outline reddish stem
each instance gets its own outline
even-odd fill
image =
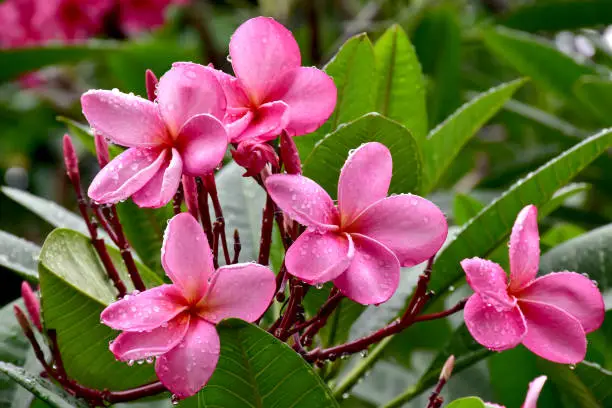
[[[234,264],[238,263],[241,250],[241,243],[240,239],[239,232],[236,228],[234,231],[234,256],[232,260],[232,264]]]
[[[198,208],[203,228],[208,240],[210,248],[213,246],[213,232],[209,209],[208,196],[204,183],[201,179],[197,179],[198,185]]]
[[[271,248],[274,217],[274,203],[270,195],[268,193],[265,207],[263,211],[261,234],[260,249],[258,259],[258,263],[262,265],[268,265]]]
[[[209,194],[211,198],[216,219],[215,223],[219,225],[220,239],[226,263],[226,264],[230,265],[231,261],[227,240],[225,228],[225,223],[221,206],[219,201],[218,194],[216,186],[216,182],[213,174],[208,174],[203,180]]]

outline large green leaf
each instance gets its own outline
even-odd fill
[[[0,265],[16,272],[24,278],[32,282],[38,282],[37,262],[40,251],[40,247],[30,242],[3,231],[0,231]]]
[[[221,341],[221,351],[220,358],[214,373],[207,385],[195,396],[180,403],[180,407],[199,408],[209,407],[240,408],[246,407],[307,408],[326,408],[339,406],[330,391],[321,379],[305,361],[287,345],[259,328],[239,320],[230,319],[217,326]]]
[[[612,131],[604,130],[580,143],[552,160],[513,185],[509,190],[482,210],[479,214],[463,227],[444,249],[439,254],[435,263],[429,288],[439,295],[452,285],[457,286],[463,283],[464,274],[458,263],[465,258],[475,256],[485,256],[499,245],[509,234],[516,216],[525,205],[530,204],[540,206],[548,202],[558,189],[562,187],[612,145]]]
[[[47,238],[43,246],[40,258],[39,270],[44,322],[46,329],[53,329],[57,331],[58,340],[65,367],[69,375],[84,385],[100,389],[124,389],[143,384],[155,378],[152,367],[148,366],[129,367],[124,363],[117,362],[108,348],[109,343],[118,333],[100,323],[100,314],[104,308],[116,299],[116,290],[109,280],[95,250],[86,237],[74,231],[63,229],[56,229]],[[133,288],[119,252],[111,248],[107,248],[112,260],[129,291]],[[143,266],[138,265],[142,278],[149,287],[161,284],[161,279]]]
[[[419,144],[426,138],[428,128],[427,110],[425,96],[425,86],[420,64],[416,56],[415,51],[407,35],[399,25],[393,25],[379,38],[374,47],[377,71],[377,111],[383,115],[397,121],[409,129]]]
[[[424,146],[424,162],[425,166],[423,188],[424,193],[431,192],[463,147],[490,118],[501,109],[505,102],[510,99],[516,90],[525,83],[525,79],[518,79],[491,89],[476,97],[461,107],[441,124],[431,131]]]
[[[467,222],[476,215],[483,209],[485,205],[477,199],[471,196],[464,194],[456,194],[453,203],[453,217],[456,225],[461,225]]]
[[[574,88],[575,94],[585,107],[591,110],[596,117],[600,120],[603,125],[608,126],[612,125],[612,81],[608,79],[595,76],[583,76],[575,83]]]
[[[295,139],[302,159],[306,158],[315,144],[327,134],[337,129],[339,125],[352,121],[365,114],[375,110],[376,84],[376,67],[374,49],[367,35],[363,33],[349,39],[340,49],[330,62],[324,67],[324,71],[333,78],[337,91],[337,103],[333,114],[317,131],[309,135],[299,137]]]
[[[594,75],[597,71],[592,67],[580,64],[555,48],[553,44],[539,37],[502,27],[483,30],[482,38],[487,47],[497,56],[511,64],[521,74],[532,78],[535,82],[556,92],[561,96],[566,98],[573,95],[573,84],[583,75]]]
[[[10,363],[0,362],[0,373],[3,373],[22,386],[27,389],[38,398],[50,406],[56,408],[87,408],[88,404],[75,398],[51,382],[36,375],[26,372],[25,370]]]
[[[409,131],[401,125],[376,113],[370,113],[338,129],[324,138],[314,149],[304,164],[304,175],[317,181],[332,197],[336,196],[338,179],[341,169],[351,150],[357,148],[364,143],[376,141],[382,143],[390,150],[393,160],[393,176],[390,188],[390,193],[396,193],[417,192],[420,184],[421,166],[421,159],[416,141]]]
[[[29,346],[29,344],[22,332],[21,328],[16,319],[13,310],[13,305],[20,305],[23,309],[23,305],[21,301],[16,301],[8,304],[0,309],[0,361],[11,363],[20,366],[24,364]],[[4,374],[0,374],[0,408],[10,408],[16,388],[13,381]]]

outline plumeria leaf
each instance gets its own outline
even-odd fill
[[[229,319],[217,326],[221,341],[221,353],[215,372],[205,387],[195,396],[181,402],[178,406],[190,408],[219,407],[254,407],[303,408],[329,408],[338,406],[329,389],[307,363],[287,345],[257,327],[236,319]]]
[[[557,50],[555,46],[543,38],[502,27],[496,27],[482,31],[482,38],[488,49],[501,59],[506,61],[522,74],[531,78],[538,84],[556,92],[561,96],[567,98],[573,95],[573,85],[583,75],[593,75],[597,72],[593,67],[580,64],[570,57]]]
[[[87,408],[88,404],[75,398],[48,380],[42,378],[37,375],[27,372],[22,368],[9,363],[0,362],[0,372],[5,374],[20,385],[28,390],[38,398],[44,402],[49,406],[55,408]]]
[[[453,401],[447,405],[447,408],[486,408],[487,406],[480,398],[476,397],[466,397]]]
[[[71,135],[76,136],[83,145],[92,155],[96,155],[96,151],[93,133],[90,127],[63,116],[58,116],[57,120],[65,124],[68,128]],[[117,145],[109,144],[109,152],[111,159],[122,153],[123,149]]]
[[[100,314],[104,308],[116,299],[116,290],[108,278],[95,250],[88,239],[77,232],[65,229],[56,229],[46,238],[40,257],[39,272],[42,297],[43,320],[46,328],[56,330],[60,349],[65,367],[69,375],[84,385],[99,389],[125,389],[152,381],[155,377],[151,366],[140,366],[130,367],[124,363],[117,362],[108,348],[110,342],[118,333],[100,323]],[[129,292],[134,290],[118,250],[107,248],[110,256]],[[162,283],[161,278],[139,264],[140,274],[148,287],[156,286]]]
[[[600,121],[603,125],[608,126],[612,125],[611,105],[612,103],[612,81],[608,79],[602,78],[595,76],[583,76],[578,79],[574,86],[575,93],[578,98]]]
[[[309,135],[295,138],[302,159],[306,158],[316,143],[329,133],[334,131],[342,124],[352,121],[365,114],[375,110],[376,80],[376,65],[373,47],[367,35],[363,33],[350,38],[324,68],[325,72],[332,77],[337,88],[337,103],[333,114],[317,131]]]
[[[9,303],[0,309],[0,361],[2,361],[20,366],[24,364],[29,347],[29,344],[22,332],[13,312],[13,306],[18,305],[23,308],[23,304],[21,300]],[[0,407],[5,408],[10,407],[16,390],[14,381],[4,374],[0,374]]]
[[[375,44],[374,49],[376,60],[377,76],[377,100],[376,109],[383,115],[400,123],[409,129],[419,144],[425,139],[428,129],[427,110],[425,96],[425,86],[420,64],[417,58],[414,48],[404,30],[398,25],[393,25],[381,36]]]
[[[454,199],[453,204],[453,216],[456,224],[461,225],[467,222],[472,218],[478,214],[486,205],[475,198],[465,194],[457,194]]]
[[[421,171],[421,159],[416,141],[409,131],[400,124],[375,113],[371,113],[339,128],[319,142],[304,164],[304,175],[314,180],[320,185],[334,198],[337,193],[337,185],[340,172],[351,150],[357,148],[364,143],[376,141],[382,143],[390,150],[393,160],[393,175],[389,193],[415,193],[419,190]]]
[[[424,170],[423,191],[427,193],[433,190],[462,148],[490,118],[500,110],[506,101],[510,99],[516,90],[525,83],[525,79],[518,79],[493,88],[479,95],[461,107],[443,122],[430,132],[424,147]]]
[[[37,262],[40,251],[40,247],[30,242],[15,236],[4,231],[0,231],[0,265],[16,272],[25,279],[34,282],[38,282]]]

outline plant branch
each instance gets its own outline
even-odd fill
[[[274,220],[274,203],[270,195],[268,193],[265,206],[263,211],[262,220],[260,247],[258,259],[258,263],[262,265],[269,265],[269,260],[272,242],[272,236]]]
[[[225,228],[225,223],[221,206],[219,201],[218,194],[216,186],[216,182],[213,174],[208,174],[210,175],[205,176],[203,180],[207,190],[211,198],[216,219],[215,224],[218,224],[218,228],[220,236],[220,240],[223,250],[223,252],[226,264],[229,265],[231,261],[227,240]]]
[[[201,179],[197,179],[198,189],[198,208],[203,228],[208,240],[209,246],[212,247],[214,238],[213,235],[212,224],[210,216],[209,206],[208,199],[208,193],[204,184]]]
[[[339,305],[342,300],[343,300],[344,296],[334,288],[330,293],[330,295],[326,302],[321,307],[316,315],[304,323],[296,327],[297,331],[301,330],[304,328],[309,327],[301,337],[301,342],[307,346],[311,344],[314,337],[327,322],[328,318]]]

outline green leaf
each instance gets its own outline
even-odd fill
[[[117,362],[108,348],[109,341],[115,338],[118,333],[100,323],[100,314],[104,308],[116,299],[116,290],[110,282],[94,248],[88,238],[74,231],[63,229],[56,229],[46,238],[40,257],[39,269],[43,318],[46,329],[53,329],[57,331],[58,341],[65,367],[69,375],[84,385],[98,389],[124,389],[140,385],[154,380],[155,376],[151,366],[141,366],[129,367],[126,363]],[[107,248],[112,260],[129,291],[134,290],[119,252],[112,248]],[[158,276],[139,265],[140,274],[148,287],[160,285],[162,281]]]
[[[23,308],[23,304],[20,300],[9,303],[0,309],[0,360],[20,366],[24,364],[29,347],[29,344],[22,332],[13,312],[13,306],[18,305]],[[14,382],[4,374],[0,374],[0,407],[5,408],[10,408],[16,388]]]
[[[612,80],[594,76],[584,76],[579,78],[574,87],[574,92],[583,105],[589,109],[601,122],[605,126],[612,125]]]
[[[376,113],[370,113],[342,127],[325,137],[314,149],[304,164],[304,175],[318,182],[332,197],[336,196],[338,179],[341,169],[351,150],[367,142],[380,142],[390,149],[393,160],[393,176],[389,192],[396,193],[417,192],[420,184],[421,162],[417,143],[409,131],[401,125]]]
[[[467,222],[472,218],[478,214],[485,206],[484,204],[475,198],[465,194],[456,194],[453,203],[453,216],[456,224],[461,225]]]
[[[207,385],[195,396],[181,402],[178,406],[193,408],[215,407],[238,408],[246,407],[307,408],[316,408],[339,407],[329,389],[307,363],[287,345],[254,325],[235,319],[229,319],[217,326],[221,341],[221,351],[220,358],[214,373]]]
[[[27,372],[21,368],[9,363],[0,362],[0,372],[5,374],[50,406],[56,408],[87,408],[88,406],[85,402],[78,400],[48,380],[42,378]]]
[[[3,231],[0,231],[0,265],[16,272],[24,278],[32,282],[38,282],[37,262],[40,251],[40,247],[28,241]]]
[[[485,404],[480,398],[476,397],[466,397],[453,401],[447,405],[447,408],[486,408]]]
[[[374,47],[378,78],[377,85],[378,93],[376,109],[379,113],[400,123],[410,130],[420,146],[426,137],[428,129],[427,110],[425,96],[425,87],[420,65],[413,47],[407,35],[399,25],[393,25],[379,38]]]
[[[546,31],[555,32],[563,30],[574,30],[580,28],[612,24],[612,3],[604,0],[556,0],[552,1],[527,3],[504,15],[501,24],[511,28],[531,32]]]
[[[506,61],[516,69],[521,74],[532,78],[536,82],[566,98],[573,95],[573,85],[582,75],[594,75],[597,71],[592,67],[580,64],[554,47],[554,45],[542,38],[502,27],[483,30],[482,39],[489,50],[501,59]]]
[[[588,183],[572,183],[568,185],[559,189],[553,196],[550,200],[539,207],[539,213],[544,214],[550,214],[559,207],[566,201],[573,196],[581,193],[585,193],[589,191],[591,187]]]
[[[608,225],[591,231],[561,244],[552,249],[542,256],[540,263],[540,271],[543,273],[568,270],[587,274],[598,283],[601,290],[609,289],[612,285],[612,225]]]
[[[331,116],[317,131],[312,134],[295,138],[302,159],[306,158],[316,143],[327,134],[336,130],[339,125],[352,121],[367,113],[375,110],[376,82],[376,65],[373,47],[367,35],[363,33],[350,38],[341,48],[328,64],[324,67],[324,71],[333,79],[337,89],[337,101],[335,109]]]
[[[424,193],[432,191],[462,148],[491,117],[496,114],[511,97],[517,89],[525,83],[525,79],[517,79],[491,89],[481,94],[462,106],[442,123],[431,131],[424,146],[424,162],[425,166],[423,188]]]
[[[69,130],[70,136],[76,136],[83,145],[92,155],[96,156],[96,151],[93,133],[90,127],[63,116],[58,116],[57,120],[62,123],[66,124]],[[124,151],[123,149],[117,145],[109,144],[109,153],[112,159]]]
[[[458,263],[465,258],[475,256],[484,257],[501,243],[509,234],[516,216],[522,208],[528,204],[539,206],[547,203],[558,189],[568,182],[612,145],[612,130],[604,130],[580,143],[547,163],[517,182],[501,196],[492,202],[467,224],[463,226],[459,232],[439,254],[435,263],[429,288],[439,295],[452,285],[456,287],[463,283],[464,274]]]

